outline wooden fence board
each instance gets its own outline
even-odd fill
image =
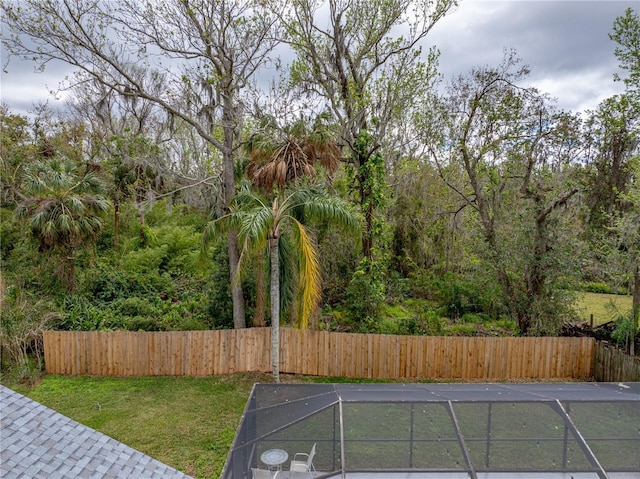
[[[596,375],[596,379],[619,381],[611,378],[633,376],[640,368],[637,364],[640,360],[623,362],[611,348],[603,348],[590,338],[515,338],[400,336],[336,333],[281,328],[280,365],[282,372],[297,374],[362,378],[503,380],[516,379],[589,379]],[[48,331],[43,334],[46,370],[51,373],[76,375],[80,374],[122,376],[184,375],[203,376],[255,371],[270,372],[271,328],[250,328],[241,330],[162,332],[70,332]]]
[[[593,346],[593,366],[595,379],[598,381],[611,382],[636,382],[640,381],[640,358],[636,357],[632,357],[617,349],[605,343],[599,343]]]

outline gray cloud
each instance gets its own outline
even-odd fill
[[[473,66],[498,64],[502,59],[504,48],[515,48],[525,64],[531,67],[530,83],[557,98],[561,108],[577,111],[596,107],[601,100],[623,90],[622,86],[611,79],[618,66],[613,54],[615,44],[607,38],[616,17],[623,14],[626,8],[631,7],[638,11],[638,0],[612,0],[600,1],[578,0],[461,0],[458,8],[438,24],[428,38],[429,44],[434,44],[441,50],[440,69],[446,78],[468,72]],[[48,92],[57,88],[72,69],[62,63],[50,63],[43,73],[36,73],[32,62],[13,58],[1,75],[0,98],[16,113],[26,114],[34,105],[47,100],[53,106],[59,105]],[[2,65],[6,64],[7,52],[2,47]]]
[[[73,74],[73,69],[64,62],[54,61],[47,63],[43,71],[37,71],[35,62],[23,60],[18,57],[10,56],[3,44],[1,50],[2,71],[0,75],[0,100],[8,105],[13,113],[28,115],[33,109],[34,105],[47,103],[54,108],[60,104],[60,100],[64,98],[64,92],[59,91],[62,84],[67,76]]]
[[[526,1],[462,0],[459,8],[436,26],[429,39],[441,50],[440,64],[442,73],[447,77],[466,73],[474,66],[498,64],[502,59],[504,48],[515,48],[525,64],[531,67],[530,84],[557,98],[559,106],[565,109],[576,111],[595,108],[600,101],[609,96],[622,91],[622,85],[613,82],[613,73],[617,71],[617,63],[613,53],[615,45],[608,37],[616,17],[623,14],[626,8],[631,7],[637,10],[638,2],[633,0],[588,1],[530,0]]]

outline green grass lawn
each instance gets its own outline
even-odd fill
[[[200,378],[176,377],[134,378],[46,376],[34,387],[14,385],[15,390],[79,422],[95,429],[158,460],[197,478],[218,478],[220,474],[233,439],[248,397],[254,382],[270,382],[270,376],[253,374]]]
[[[601,324],[611,320],[611,312],[607,307],[612,301],[620,312],[626,313],[631,310],[632,304],[632,296],[627,296],[610,294],[594,293],[587,292],[585,293],[579,293],[576,308],[580,316],[584,321],[589,322],[591,313],[594,317],[594,324]]]

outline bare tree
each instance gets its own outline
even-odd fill
[[[2,0],[1,10],[12,34],[3,39],[10,52],[28,59],[36,59],[43,68],[51,60],[64,61],[109,89],[127,98],[148,100],[163,108],[171,118],[180,119],[195,129],[199,135],[220,152],[223,159],[224,199],[228,207],[235,192],[234,157],[240,146],[240,135],[243,112],[241,94],[278,43],[274,31],[280,1],[261,0],[169,0],[162,2],[147,0],[115,0],[108,2],[89,0]],[[239,281],[233,281],[239,258],[236,232],[230,231],[227,243],[230,265],[235,327],[245,327],[243,292]],[[154,89],[153,75],[162,75],[166,87],[159,91]],[[134,74],[142,67],[150,73],[144,76]]]
[[[420,95],[430,90],[436,77],[436,53],[434,49],[423,59],[421,43],[433,27],[455,4],[455,0],[296,0],[291,2],[286,21],[287,41],[298,54],[291,68],[291,80],[310,94],[321,97],[339,125],[341,143],[345,145],[355,169],[360,202],[365,219],[363,238],[364,257],[371,258],[373,251],[372,227],[375,201],[369,201],[373,194],[370,173],[366,165],[380,148],[390,127],[396,122],[406,121],[405,111]]]
[[[158,199],[165,197],[168,210],[180,199],[190,206],[204,210],[218,209],[221,215],[224,208],[222,181],[222,159],[218,151],[183,120],[168,118],[164,110],[148,100],[123,97],[93,79],[89,78],[74,85],[66,101],[65,115],[75,124],[82,124],[85,130],[84,151],[86,160],[100,166],[112,183],[109,194],[114,206],[114,243],[118,245],[119,210],[123,201],[135,195],[135,205],[139,210],[142,225],[144,223],[144,212]],[[164,86],[163,77],[154,74],[156,93],[160,93]],[[141,69],[140,76],[149,73]]]

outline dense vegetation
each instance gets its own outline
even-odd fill
[[[386,2],[345,2],[345,11],[333,11],[324,36],[303,1],[264,13],[261,5],[230,4],[227,10],[187,8],[185,2],[167,3],[149,10],[124,0],[61,12],[50,1],[25,1],[19,13],[8,3],[2,6],[10,28],[26,34],[4,40],[17,54],[62,58],[79,69],[66,110],[55,112],[40,107],[28,118],[0,108],[2,349],[2,360],[17,364],[19,375],[30,369],[30,357],[40,361],[39,334],[43,329],[92,330],[119,329],[152,331],[260,326],[279,322],[332,330],[402,334],[557,334],[563,322],[575,318],[575,291],[633,293],[632,311],[620,311],[616,338],[633,350],[640,306],[640,106],[639,17],[631,8],[616,20],[611,34],[627,91],[604,101],[594,112],[561,112],[545,94],[527,84],[528,70],[511,51],[498,66],[481,66],[439,89],[435,51],[423,56],[419,42],[453,2],[439,0],[424,23],[413,24],[412,38],[392,38],[393,26],[404,25],[404,1],[385,9]],[[277,45],[269,37],[288,43],[297,55],[277,96],[249,88],[253,75]],[[146,55],[148,44],[183,62],[180,76],[146,56],[134,67],[102,20],[105,14],[128,36],[129,55]],[[77,17],[81,25],[94,18],[93,29],[76,30],[63,16]],[[265,42],[248,50],[248,34]],[[220,30],[228,41],[209,47],[221,38],[206,33]],[[193,34],[188,42],[170,18]],[[131,28],[133,23],[153,22],[154,28]],[[29,38],[45,42],[34,53]]]

